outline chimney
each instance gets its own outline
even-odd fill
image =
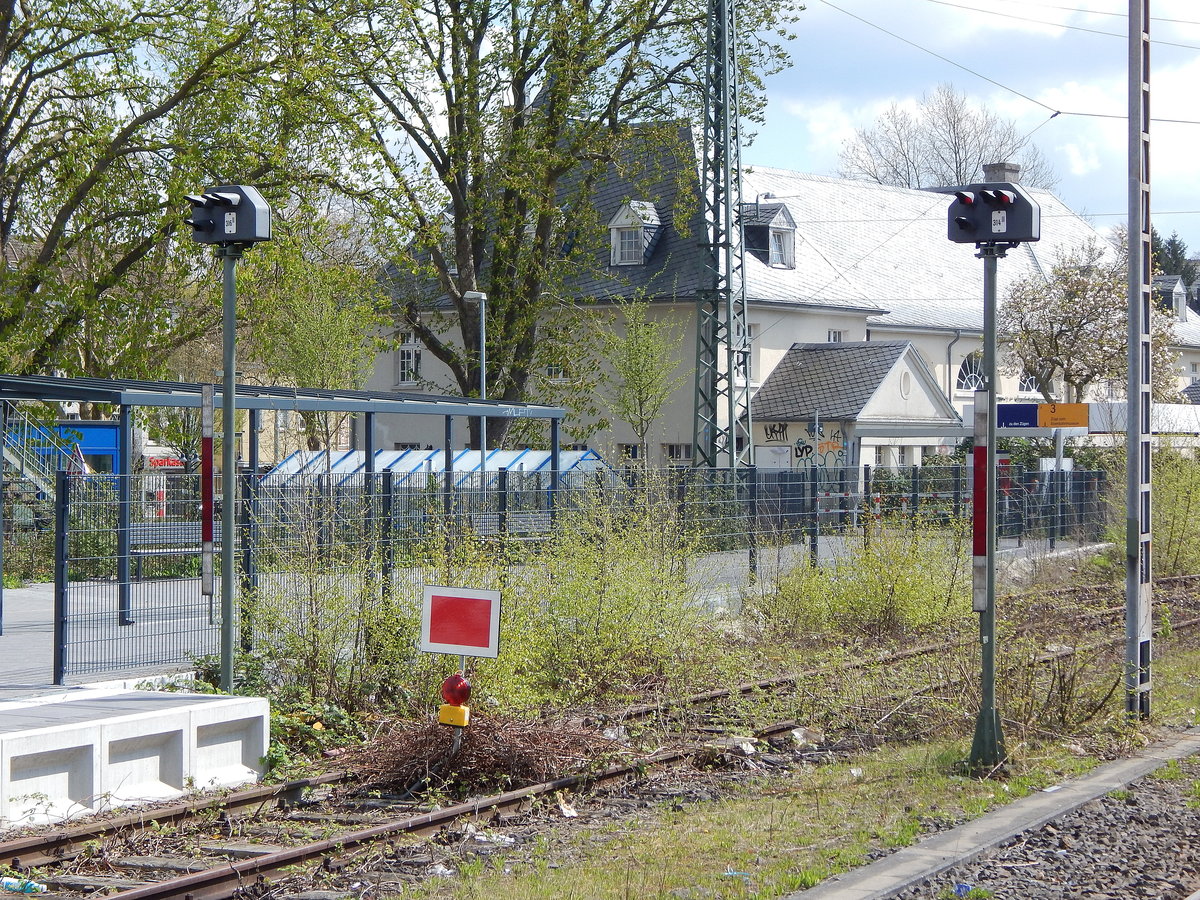
[[[1020,170],[1020,165],[1009,162],[983,164],[983,177],[985,182],[1001,182],[1018,183]]]

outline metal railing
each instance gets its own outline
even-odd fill
[[[56,472],[61,469],[70,470],[78,468],[71,444],[62,440],[52,428],[31,418],[18,404],[6,403],[2,449],[6,479],[13,477],[33,484],[47,496],[53,494]]]

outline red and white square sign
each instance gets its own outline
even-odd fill
[[[499,629],[501,600],[499,591],[425,585],[424,591],[419,649],[426,652],[497,658],[499,646]]]

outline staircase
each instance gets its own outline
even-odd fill
[[[33,420],[18,406],[10,404],[2,445],[3,473],[5,480],[18,479],[32,484],[42,495],[53,496],[57,469],[76,470],[82,469],[82,461],[74,452],[73,447],[65,442],[49,427]]]

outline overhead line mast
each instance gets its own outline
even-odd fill
[[[747,327],[741,211],[742,205],[736,25],[736,0],[709,0],[702,170],[702,191],[706,232],[705,249],[705,282],[698,293],[693,452],[693,464],[698,467],[735,468],[753,464],[750,407],[750,348]]]

